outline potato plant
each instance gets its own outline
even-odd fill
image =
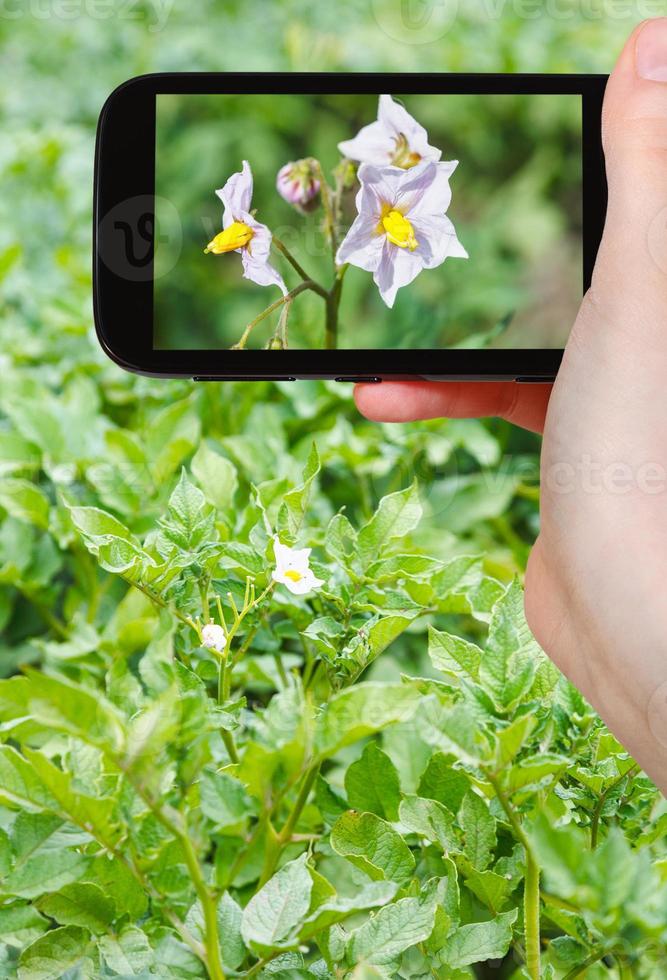
[[[45,629],[12,651],[20,671],[0,681],[1,935],[4,975],[23,978],[135,976],[221,977],[658,977],[667,949],[663,806],[649,781],[537,647],[525,624],[521,583],[488,575],[483,559],[459,546],[430,556],[417,542],[423,508],[417,483],[383,496],[369,518],[353,522],[323,495],[324,472],[317,449],[304,441],[302,474],[250,481],[241,458],[253,451],[233,438],[202,438],[192,394],[157,411],[140,435],[105,423],[48,429],[42,400],[5,403],[11,419],[3,445],[15,471],[0,484],[2,584],[9,635],[41,614]],[[310,567],[321,585],[300,596],[274,579],[276,536],[287,547],[311,546]],[[105,444],[107,461],[66,473],[67,442],[80,437]],[[59,412],[76,411],[81,378],[58,401]],[[36,481],[18,473],[37,464],[48,476]],[[224,638],[215,649],[203,632],[213,624]]]

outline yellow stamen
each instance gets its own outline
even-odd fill
[[[395,146],[395,150],[391,158],[391,163],[403,169],[409,169],[419,163],[422,158],[419,154],[411,150],[406,137],[402,133],[394,138]]]
[[[411,251],[415,250],[419,244],[415,236],[413,227],[409,220],[397,210],[391,208],[382,218],[381,223],[389,241],[401,248],[407,248]]]
[[[235,221],[221,232],[210,242],[205,250],[205,254],[209,253],[220,254],[233,251],[244,246],[248,245],[254,233],[252,229],[243,222]]]
[[[302,580],[304,576],[298,571],[290,569],[284,572],[285,577],[296,583]]]

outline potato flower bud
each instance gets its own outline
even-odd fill
[[[276,187],[282,198],[303,212],[312,211],[319,205],[320,197],[320,181],[317,175],[317,165],[315,160],[307,158],[285,164],[279,171],[276,180]]]

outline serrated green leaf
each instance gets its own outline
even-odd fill
[[[95,934],[104,934],[115,918],[115,904],[96,883],[88,882],[75,882],[37,900],[37,907],[40,911],[62,925],[80,926]]]
[[[238,484],[236,468],[230,460],[213,450],[206,442],[202,442],[192,460],[191,469],[208,501],[220,510],[224,510],[231,506]]]
[[[477,680],[479,672],[479,667],[483,654],[482,650],[475,644],[448,633],[439,631],[429,626],[429,641],[428,652],[432,663],[435,668],[450,676],[459,677],[463,674]]]
[[[349,965],[362,962],[377,966],[393,967],[404,951],[429,938],[435,923],[436,903],[432,902],[423,903],[417,898],[408,897],[388,905],[373,916],[352,934],[347,945],[346,956]]]
[[[324,707],[316,721],[314,745],[317,757],[323,759],[333,755],[340,749],[384,729],[389,725],[410,719],[419,702],[419,693],[411,687],[399,684],[368,683],[359,684],[332,697]]]
[[[437,751],[431,758],[419,781],[417,792],[420,797],[432,799],[441,803],[453,814],[457,813],[466,794],[470,787],[470,781],[464,772],[453,767],[453,757]]]
[[[36,940],[23,951],[19,960],[18,974],[19,980],[58,980],[69,970],[74,968],[89,950],[90,936],[86,930],[75,926],[66,926],[53,930]]]
[[[501,959],[506,955],[512,940],[512,927],[517,917],[517,909],[499,914],[494,920],[467,924],[460,927],[445,942],[438,954],[438,962],[449,967],[459,968],[493,959]]]
[[[22,903],[16,903],[0,908],[0,940],[10,946],[22,948],[46,932],[49,926],[48,920],[41,915],[34,906]]]
[[[368,523],[358,532],[357,551],[361,564],[365,567],[382,555],[384,549],[390,541],[405,536],[417,526],[423,515],[416,482],[404,490],[383,497],[375,513]]]
[[[414,857],[400,834],[395,831],[389,823],[371,813],[359,813],[355,811],[349,811],[341,816],[331,829],[330,842],[333,850],[361,869],[373,880],[385,879],[400,883],[404,881],[413,873],[415,865]]]
[[[307,855],[303,856],[283,866],[250,900],[243,913],[241,932],[245,944],[249,946],[276,948],[292,935],[308,914],[313,883],[307,868]]]
[[[494,607],[489,627],[489,635],[479,671],[479,680],[499,710],[507,712],[513,710],[527,695],[533,684],[538,664],[544,657],[525,620],[523,601],[523,591],[518,580],[514,581]]]
[[[277,523],[278,532],[287,536],[293,541],[298,535],[307,510],[312,488],[313,482],[320,470],[320,462],[317,447],[313,443],[303,473],[303,481],[301,485],[286,493],[279,511]]]
[[[115,973],[127,978],[144,975],[144,971],[150,970],[154,963],[154,953],[147,936],[142,929],[135,926],[128,925],[117,935],[104,935],[98,941],[98,949],[106,964]]]
[[[351,808],[363,811],[370,811],[387,820],[392,821],[398,819],[398,807],[400,800],[400,788],[398,774],[390,758],[373,742],[369,742],[359,760],[349,766],[345,776],[345,790]]]
[[[483,870],[488,866],[494,849],[496,845],[496,821],[484,799],[472,790],[467,793],[462,802],[458,817],[464,836],[464,847],[466,855],[473,866],[478,870]]]
[[[6,478],[0,481],[0,506],[14,517],[43,529],[48,527],[50,504],[45,494],[33,483],[27,480],[16,478]]]
[[[440,803],[431,799],[425,799],[418,796],[408,795],[401,802],[399,810],[400,823],[410,832],[415,833],[429,841],[437,844],[446,852],[458,848],[458,842],[454,828],[454,819],[450,812]]]
[[[199,784],[201,809],[205,816],[213,822],[217,828],[223,828],[232,826],[254,813],[254,806],[243,784],[237,779],[227,773],[217,773],[206,769],[201,775]]]

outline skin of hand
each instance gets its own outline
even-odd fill
[[[603,134],[610,194],[606,227],[592,282],[571,333],[555,385],[484,382],[392,382],[357,386],[354,396],[361,413],[374,420],[401,421],[438,417],[500,416],[518,425],[544,433],[541,464],[541,529],[527,566],[525,599],[528,622],[540,645],[597,710],[612,731],[662,790],[667,793],[667,17],[642,23],[629,38],[609,82],[603,115]]]

